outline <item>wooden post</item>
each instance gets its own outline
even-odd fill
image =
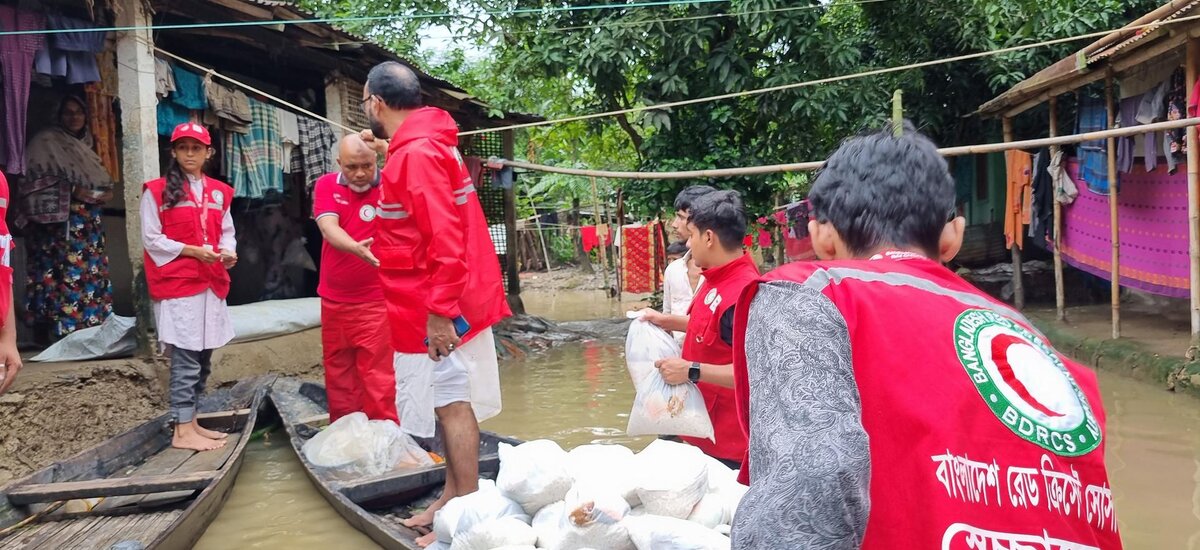
[[[1013,279],[1014,305],[1017,310],[1023,309],[1025,304],[1025,297],[1023,285],[1022,258],[1020,248],[1015,241],[1011,249],[1013,269]],[[1014,141],[1014,135],[1011,117],[1002,118],[1003,138],[1006,143]],[[1016,223],[1016,231],[1021,232],[1023,229],[1019,217]],[[1006,204],[1006,208],[1012,208],[1012,204]],[[1016,199],[1024,201],[1020,196]],[[1007,197],[1007,200],[1012,200],[1012,197]]]
[[[616,257],[614,258],[616,293],[616,299],[620,300],[624,290],[623,268],[625,255],[623,246],[619,246],[623,242],[619,240],[623,237],[623,227],[625,219],[625,214],[623,196],[623,187],[618,186],[616,197],[616,220],[614,230],[618,232],[614,238],[614,244],[617,244],[616,249]]]
[[[132,2],[116,14],[116,25],[135,29],[117,33],[117,74],[121,116],[123,193],[125,209],[126,238],[133,279],[132,296],[137,324],[137,354],[146,357],[153,355],[155,347],[149,331],[154,320],[144,272],[140,209],[141,183],[158,178],[160,173],[156,110],[157,100],[155,93],[153,38],[147,27],[153,22],[144,3]]]
[[[1056,319],[1061,322],[1066,320],[1066,310],[1064,276],[1063,261],[1061,252],[1062,214],[1062,206],[1055,195],[1053,202],[1053,223],[1052,236],[1054,247],[1054,270],[1056,301]],[[1057,116],[1057,97],[1050,97],[1049,102],[1049,137],[1057,137],[1059,132]],[[1059,152],[1060,147],[1052,146],[1049,151],[1052,158]],[[1057,194],[1052,191],[1052,196]]]
[[[516,184],[514,176],[513,185],[503,191],[503,200],[507,261],[506,271],[507,281],[507,300],[513,313],[519,315],[525,313],[523,302],[520,296],[520,288],[519,269],[516,259],[517,240],[516,235]],[[514,154],[514,139],[512,130],[502,131],[502,153],[505,158],[512,158]]]
[[[1111,262],[1111,297],[1112,319],[1112,339],[1120,339],[1120,303],[1119,248],[1118,201],[1117,176],[1116,139],[1111,137],[1107,139],[1107,157],[1112,255]],[[1116,123],[1116,113],[1114,99],[1113,78],[1110,74],[1105,81],[1107,120],[1107,128],[1112,129]]]
[[[597,236],[599,240],[599,257],[606,293],[610,293],[609,275],[608,270],[606,248],[607,232],[602,233],[601,230],[605,226],[604,219],[601,212],[601,204],[598,193],[598,189],[595,176],[590,178],[593,195],[594,205],[594,215],[597,232]]]
[[[1187,198],[1188,204],[1189,226],[1190,293],[1191,301],[1190,315],[1191,323],[1191,345],[1193,349],[1200,344],[1200,201],[1200,147],[1196,126],[1188,126],[1186,130],[1187,147],[1188,187]],[[1189,91],[1193,89],[1197,78],[1197,63],[1200,63],[1200,43],[1195,39],[1190,39],[1187,44],[1186,55],[1186,84]]]

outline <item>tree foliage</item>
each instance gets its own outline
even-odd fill
[[[732,0],[719,3],[565,11],[551,9],[566,4],[556,0],[474,0],[409,2],[396,0],[306,0],[311,8],[326,13],[453,9],[469,14],[542,7],[537,13],[467,17],[450,24],[467,44],[487,50],[484,60],[469,61],[460,54],[439,57],[430,69],[502,108],[556,117],[629,108],[820,79],[1115,28],[1156,6],[1160,0]],[[882,124],[887,118],[892,90],[904,89],[906,115],[942,144],[983,142],[994,129],[967,115],[997,93],[1086,44],[1082,41],[907,71],[553,127],[528,132],[525,155],[542,163],[651,170],[689,170],[812,160],[826,157],[844,137]],[[728,179],[709,183],[741,190],[752,212],[765,212],[778,197],[788,198],[807,179],[777,175]],[[694,181],[620,181],[630,210],[651,214],[669,205],[678,189]],[[363,32],[390,39],[392,46],[404,52],[403,35],[413,28],[395,25]],[[614,0],[574,0],[569,5],[613,4]]]

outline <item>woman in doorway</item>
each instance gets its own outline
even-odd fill
[[[113,181],[94,149],[93,137],[89,131],[85,102],[72,95],[61,100],[57,114],[57,124],[39,132],[28,146],[28,174],[20,188],[19,211],[14,223],[25,231],[27,258],[26,316],[35,328],[35,337],[44,343],[60,338],[76,330],[101,324],[111,313],[111,288],[101,215],[103,205],[112,198]]]
[[[237,261],[234,225],[230,212],[233,190],[229,185],[204,175],[203,166],[213,154],[210,135],[201,124],[189,122],[176,126],[171,137],[171,161],[165,176],[145,183],[140,207],[146,280],[157,324],[157,334],[160,344],[169,349],[170,363],[169,404],[174,424],[173,447],[203,451],[225,446],[224,435],[201,428],[195,420],[196,408],[210,373],[213,350],[227,344],[234,335],[226,303],[231,280],[227,272]]]

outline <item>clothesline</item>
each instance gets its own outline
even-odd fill
[[[214,76],[297,112],[324,122],[350,133],[356,133],[360,131],[351,128],[280,98],[230,77],[224,75],[210,68],[167,51],[156,46],[154,50],[159,53],[199,70],[204,74]]]
[[[816,161],[758,166],[689,171],[653,172],[613,171],[567,168],[492,157],[487,161],[490,168],[510,167],[536,171],[588,177],[598,177],[614,179],[649,179],[664,180],[671,179],[724,178],[744,176],[819,170],[825,161]],[[937,151],[947,157],[1000,152],[1017,149],[1029,149],[1076,144],[1088,141],[1129,136],[1200,125],[1199,117],[1047,138],[942,148]]]

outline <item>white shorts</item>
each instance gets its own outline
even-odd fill
[[[410,434],[421,437],[433,437],[435,429],[435,409],[457,402],[467,402],[471,404],[477,419],[482,421],[495,416],[501,409],[501,401],[497,359],[493,334],[490,328],[480,333],[442,360],[434,362],[425,354],[396,353],[394,357],[397,409],[402,429]]]

